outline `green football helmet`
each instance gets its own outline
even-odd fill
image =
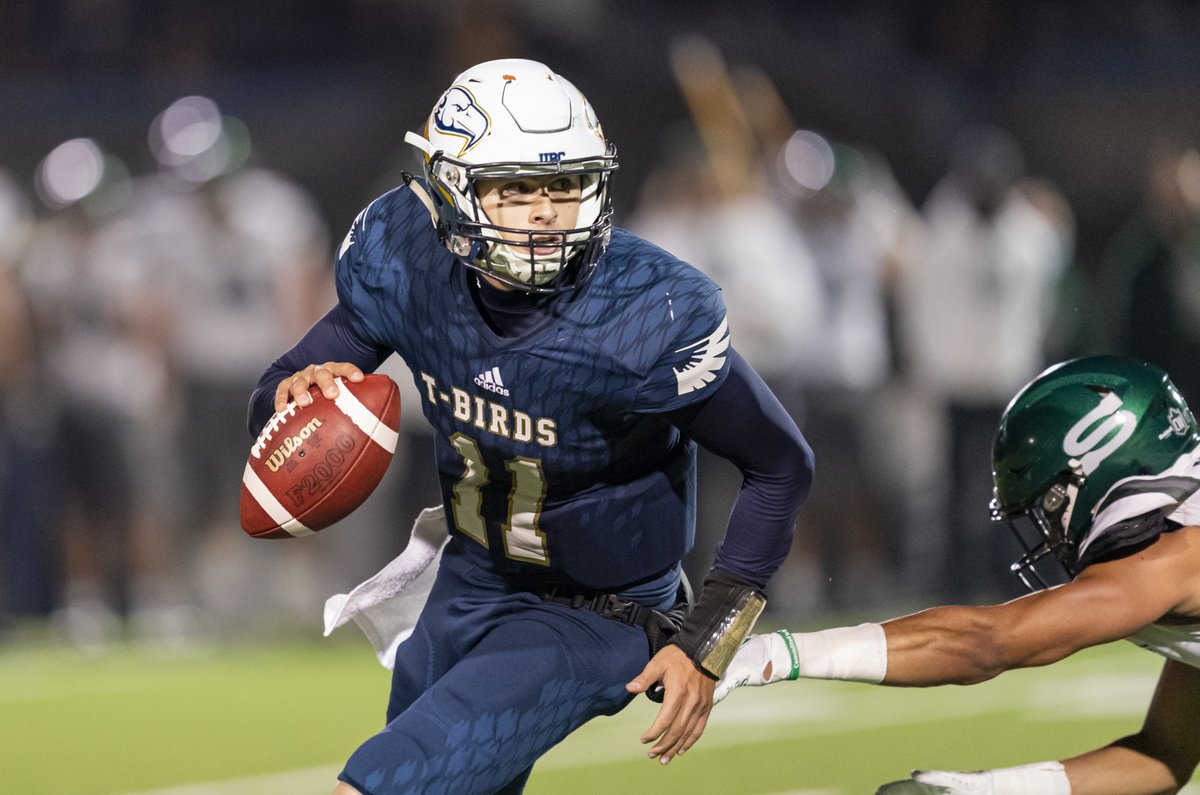
[[[1112,487],[1125,479],[1160,474],[1197,445],[1200,436],[1194,416],[1165,371],[1137,359],[1099,355],[1053,365],[1024,387],[1009,404],[1001,419],[993,447],[994,497],[991,504],[992,519],[1007,522],[1026,552],[1011,568],[1031,588],[1048,586],[1034,564],[1051,554],[1062,564],[1068,579],[1076,575],[1081,545]],[[1027,543],[1015,520],[1028,518],[1038,531],[1035,543]]]

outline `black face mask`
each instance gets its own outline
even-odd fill
[[[1024,552],[1009,568],[1030,591],[1037,591],[1070,581],[1074,575],[1069,562],[1075,559],[1074,545],[1069,539],[1063,522],[1071,499],[1068,487],[1073,476],[1066,474],[1063,479],[1051,486],[1038,502],[1024,512],[1009,514],[1002,513],[994,499],[991,507],[993,520],[1006,523]]]

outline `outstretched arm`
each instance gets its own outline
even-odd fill
[[[1123,638],[1168,614],[1200,618],[1200,595],[1194,586],[1194,572],[1200,570],[1200,527],[1186,527],[1164,535],[1148,547],[1120,559],[1092,565],[1070,583],[998,605],[975,607],[937,607],[881,623],[807,633],[759,635],[743,646],[714,693],[718,702],[736,687],[766,684],[788,678],[824,678],[907,686],[980,683],[1010,669],[1046,665],[1088,647]]]
[[[1170,613],[1193,614],[1197,607],[1193,573],[1200,568],[1200,528],[1185,528],[1164,535],[1145,549],[1119,559],[1090,566],[1068,584],[1024,596],[1004,604],[982,607],[940,607],[883,623],[887,646],[887,669],[883,684],[906,686],[977,683],[1010,669],[1047,665],[1088,647],[1123,638]]]

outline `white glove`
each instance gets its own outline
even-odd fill
[[[1062,763],[1054,761],[1009,768],[971,772],[943,771],[914,771],[910,779],[888,783],[878,789],[875,795],[1070,795],[1070,785]]]
[[[760,686],[783,680],[796,680],[799,676],[799,658],[794,637],[784,629],[767,635],[751,635],[745,640],[716,686],[714,693],[714,704],[720,702],[735,689],[744,686]]]

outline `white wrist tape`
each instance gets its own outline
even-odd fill
[[[843,680],[879,684],[886,674],[887,662],[886,638],[882,626],[876,623],[864,623],[854,627],[837,628],[807,633],[797,633],[793,635],[797,648],[801,676],[806,678]]]
[[[1049,761],[1014,767],[993,770],[993,786],[995,795],[1029,795],[1034,792],[1043,795],[1070,795],[1071,787],[1064,767],[1059,761]]]

